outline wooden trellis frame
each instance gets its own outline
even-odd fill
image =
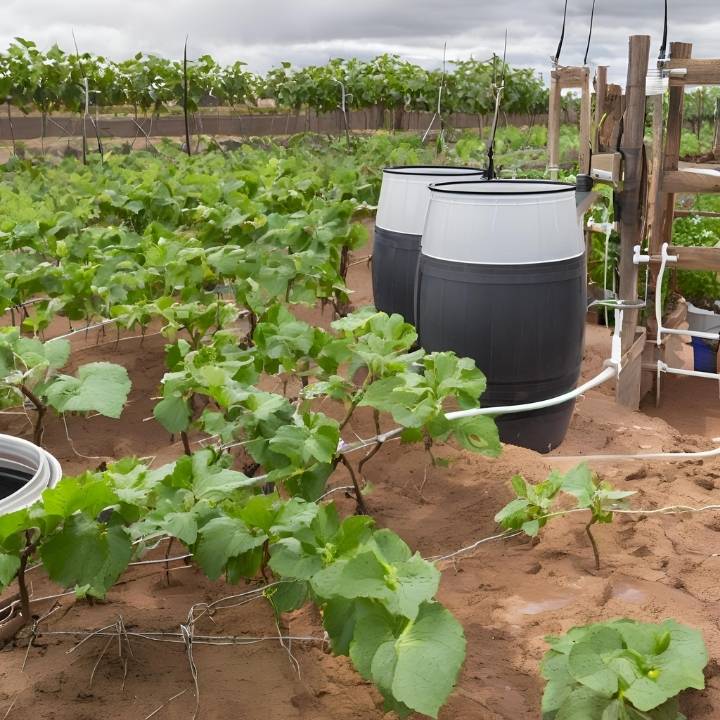
[[[627,77],[620,149],[623,158],[622,189],[617,195],[617,205],[620,215],[616,220],[619,229],[620,239],[619,299],[635,304],[638,294],[638,268],[634,263],[634,247],[641,244],[644,232],[643,223],[643,200],[645,196],[645,159],[644,136],[646,100],[646,80],[649,62],[650,36],[630,36]],[[635,309],[624,309],[621,332],[621,371],[616,384],[616,402],[635,409],[639,406],[641,384],[642,356],[646,341],[646,329],[638,326],[639,311]]]
[[[653,98],[653,146],[649,185],[649,204],[647,216],[648,253],[650,257],[650,271],[648,277],[648,305],[654,304],[658,269],[662,245],[668,243],[668,254],[678,256],[674,268],[689,270],[707,270],[720,272],[720,248],[672,246],[673,222],[675,218],[695,213],[674,208],[677,193],[695,194],[720,192],[720,174],[703,174],[680,168],[680,146],[683,123],[685,88],[692,85],[720,85],[720,59],[692,59],[692,44],[675,42],[670,45],[670,58],[664,66],[669,75],[669,97],[667,115],[663,110],[662,95]],[[665,343],[657,344],[657,328],[654,314],[648,311],[646,325],[646,348],[638,363],[647,369],[638,383],[636,371],[626,375],[631,401],[624,403],[636,408],[642,395],[652,388],[656,373],[650,369],[665,357]],[[637,268],[625,267],[626,283],[631,271],[637,279]],[[622,255],[629,254],[631,249],[623,244]],[[717,217],[719,213],[699,213],[703,215]]]
[[[591,148],[591,126],[592,122],[591,107],[590,72],[589,67],[559,66],[551,70],[551,79],[549,103],[548,130],[548,168],[551,179],[556,180],[558,176],[560,155],[561,97],[561,90],[566,89],[581,89],[579,162],[580,172],[585,173],[589,172]]]
[[[588,67],[558,67],[551,71],[551,82],[548,121],[548,168],[551,179],[557,179],[559,169],[560,151],[559,145],[561,121],[561,93],[563,89],[579,89],[581,93],[581,103],[579,121],[580,136],[578,164],[580,173],[589,173],[595,167],[601,168],[616,180],[619,172],[619,155],[617,151],[625,100],[621,85],[607,83],[607,66],[598,66],[594,80],[595,94],[595,105],[593,117],[590,71]]]

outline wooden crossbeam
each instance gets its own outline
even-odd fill
[[[670,70],[687,70],[683,76],[674,75],[671,73],[669,81],[671,86],[704,85],[720,85],[720,59],[693,59],[673,58],[667,62],[666,68]]]
[[[562,89],[583,88],[589,75],[589,69],[584,67],[578,67],[570,66],[568,67],[560,67],[552,71],[552,75],[556,80],[561,90]]]
[[[671,267],[686,270],[695,270],[720,272],[720,248],[712,247],[691,247],[670,245],[668,248],[668,254],[677,256],[678,259],[676,263],[672,263]]]
[[[708,211],[689,210],[677,208],[674,212],[674,217],[695,217],[716,218],[720,218],[720,212]]]
[[[612,153],[597,153],[592,156],[590,174],[596,179],[603,180],[614,183],[619,183],[621,179],[622,155],[618,152]]]
[[[668,245],[668,255],[677,257],[677,261],[668,264],[667,268],[686,270],[720,272],[720,248],[715,247],[695,246],[688,246]],[[661,262],[661,255],[650,255],[650,261],[653,266],[658,266]],[[665,324],[666,328],[672,326]]]
[[[710,174],[697,172],[677,170],[671,170],[663,172],[661,187],[662,192],[667,193],[720,193],[720,172]]]

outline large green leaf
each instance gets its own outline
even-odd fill
[[[350,649],[351,658],[362,675],[376,682],[383,694],[411,709],[434,718],[454,687],[465,653],[465,637],[461,626],[447,610],[437,603],[424,603],[420,608],[417,617],[401,629],[395,624],[391,616],[377,607],[372,607],[357,621]]]
[[[52,580],[65,587],[82,586],[89,587],[91,594],[103,597],[125,569],[131,558],[132,546],[126,531],[120,526],[107,527],[81,514],[76,514],[67,519],[63,527],[48,538],[40,547],[40,553],[44,566]]]
[[[173,433],[178,433],[182,431],[186,431],[189,427],[191,418],[191,411],[188,401],[178,393],[165,397],[157,403],[153,409],[153,415],[168,432]]]
[[[268,537],[262,533],[254,534],[242,520],[225,516],[213,519],[201,528],[194,552],[194,557],[198,564],[211,580],[216,580],[221,576],[229,560],[239,556],[263,544]]]
[[[44,393],[49,405],[59,412],[97,412],[108,417],[119,418],[128,396],[131,385],[126,369],[121,366],[106,362],[98,362],[81,366],[77,371],[77,376],[60,376],[54,380],[45,388]]]
[[[14,578],[20,566],[20,558],[16,555],[0,553],[0,590],[4,589]]]
[[[453,434],[463,448],[493,457],[498,456],[502,450],[497,425],[491,417],[485,416],[470,417],[458,419],[451,422],[450,426]]]

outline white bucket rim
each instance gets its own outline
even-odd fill
[[[0,515],[7,514],[27,507],[39,499],[44,490],[55,486],[62,477],[62,470],[58,460],[44,449],[27,440],[9,435],[0,434],[0,466],[5,463],[25,468],[32,476],[19,488],[13,493],[0,500]]]
[[[403,175],[413,177],[433,177],[445,174],[461,176],[469,176],[478,175],[485,176],[486,170],[482,168],[477,168],[465,166],[425,165],[402,165],[398,166],[390,166],[383,169],[383,172],[391,175]]]
[[[481,181],[474,180],[468,181],[450,181],[431,184],[429,188],[431,192],[469,196],[498,196],[502,197],[511,196],[540,195],[542,196],[562,193],[575,192],[577,188],[574,184],[542,180],[524,179],[502,180],[494,179]],[[517,190],[507,189],[513,186],[532,186]]]

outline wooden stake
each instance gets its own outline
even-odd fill
[[[549,102],[548,133],[548,168],[551,180],[557,180],[559,167],[560,116],[561,112],[561,88],[556,70],[551,71],[551,82]]]
[[[604,113],[607,99],[607,66],[598,66],[596,74],[595,87],[595,98],[594,129],[592,135],[592,141],[593,153],[599,153],[599,131]]]
[[[650,37],[643,35],[630,37],[628,69],[626,88],[626,109],[624,117],[624,130],[620,146],[625,160],[624,183],[621,198],[620,237],[620,279],[619,294],[621,299],[635,302],[638,290],[638,270],[633,261],[633,248],[642,241],[643,155],[644,150],[645,100],[646,79],[649,59]],[[640,375],[627,368],[618,379],[616,391],[616,402],[633,409],[638,409],[640,397]],[[621,343],[623,356],[631,349],[635,341],[638,314],[638,310],[624,310],[623,317]]]
[[[679,159],[684,107],[684,86],[671,86],[669,91],[668,114],[663,165],[663,171],[677,171],[679,164]],[[662,233],[653,239],[654,244],[658,249],[663,242],[671,242],[675,194],[669,193],[662,198],[662,225],[657,228]],[[671,58],[674,60],[690,58],[692,51],[692,44],[687,43],[673,42],[671,46]]]
[[[580,137],[579,144],[578,165],[580,174],[588,174],[590,170],[591,140],[592,111],[591,106],[590,76],[590,72],[588,68],[583,68],[584,72],[581,89],[580,126]]]

